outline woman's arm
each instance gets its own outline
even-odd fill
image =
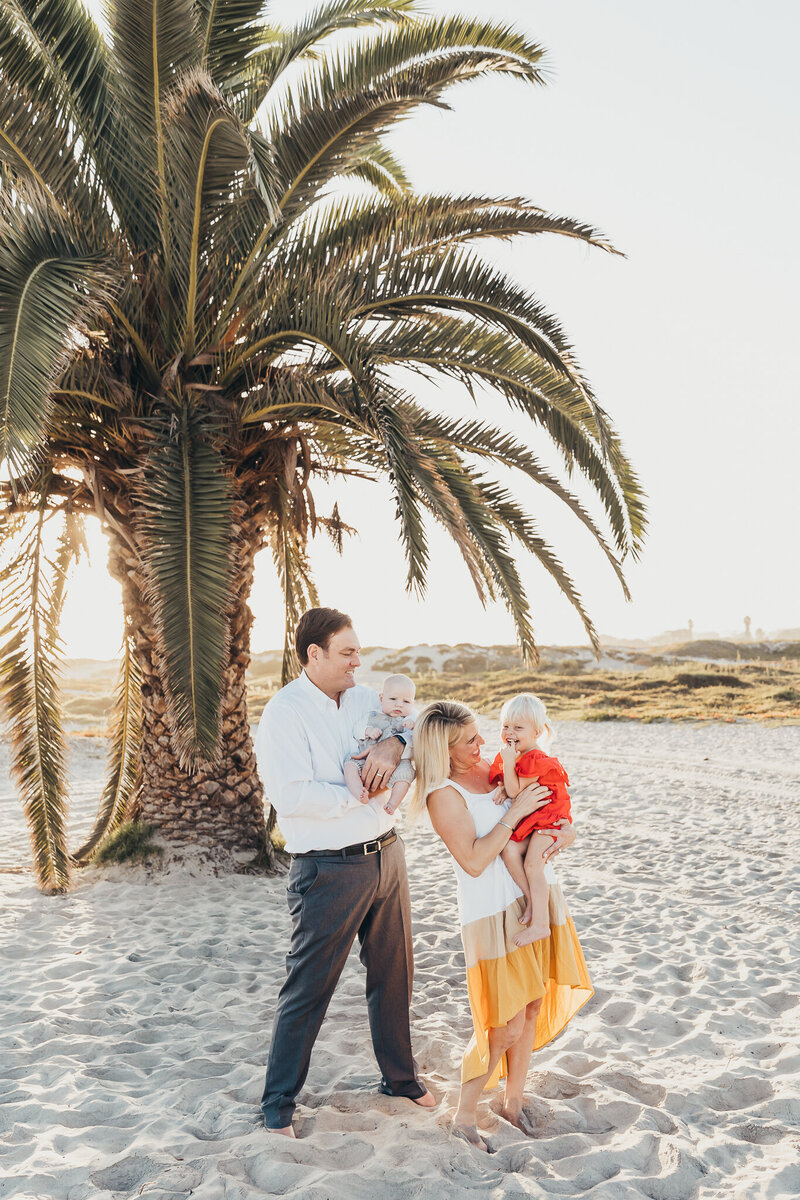
[[[428,799],[428,811],[434,828],[458,864],[473,877],[478,877],[500,853],[508,842],[515,825],[549,801],[549,789],[537,786],[524,789],[498,824],[487,835],[477,838],[474,822],[460,794],[452,787],[446,786],[431,793]]]

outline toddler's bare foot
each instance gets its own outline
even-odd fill
[[[533,913],[531,905],[528,905],[519,919],[520,924],[528,925],[532,919]]]
[[[513,938],[514,946],[521,947],[530,944],[548,937],[550,932],[549,927],[545,926],[532,926]]]

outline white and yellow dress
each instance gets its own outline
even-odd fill
[[[487,1072],[489,1057],[488,1029],[502,1027],[532,1001],[543,998],[537,1020],[534,1049],[540,1048],[556,1036],[594,993],[577,936],[552,865],[546,865],[546,877],[550,885],[550,937],[522,947],[513,945],[513,937],[525,928],[518,920],[525,907],[525,898],[498,855],[477,878],[470,875],[453,859],[457,882],[458,907],[466,962],[467,986],[475,1033],[463,1056],[462,1083]],[[494,804],[496,789],[476,795],[448,778],[442,786],[451,786],[459,792],[474,820],[477,837],[488,835],[510,806]],[[492,1088],[507,1071],[505,1056],[485,1086]]]

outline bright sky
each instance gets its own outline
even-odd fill
[[[675,0],[668,5],[629,0],[491,0],[447,4],[429,0],[432,11],[467,11],[516,23],[549,48],[550,86],[534,90],[509,81],[478,81],[451,92],[452,112],[422,112],[393,138],[419,190],[523,195],[548,208],[598,225],[628,257],[621,260],[556,239],[501,249],[495,257],[561,318],[602,403],[613,418],[649,494],[651,530],[643,560],[628,571],[634,599],[627,605],[601,554],[571,515],[521,482],[517,488],[576,580],[602,633],[638,637],[694,623],[696,632],[741,630],[745,614],[767,632],[800,625],[800,570],[789,521],[798,512],[798,384],[792,345],[800,325],[798,240],[789,227],[800,205],[796,47],[800,38],[800,7],[791,0]],[[343,517],[361,531],[340,560],[322,536],[311,553],[323,602],[351,613],[364,644],[406,645],[420,641],[512,642],[514,629],[502,606],[480,607],[455,549],[432,530],[433,563],[426,600],[409,599],[387,489],[364,484],[317,491],[321,512],[338,499]],[[94,567],[79,569],[71,590],[64,630],[70,655],[115,655],[120,635],[119,592],[105,576],[102,537],[93,531]],[[541,644],[584,641],[580,621],[537,563],[522,563]],[[255,650],[277,647],[282,639],[282,606],[268,555],[261,555],[253,597]],[[472,402],[452,383],[418,393],[428,404],[469,412]],[[480,399],[480,415],[523,428],[489,394]],[[275,15],[297,12],[299,5],[280,0]],[[530,444],[543,453],[546,444],[532,431]]]

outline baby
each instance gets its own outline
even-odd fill
[[[545,877],[545,864],[542,855],[553,837],[539,831],[550,829],[562,818],[572,822],[567,773],[558,760],[547,755],[538,745],[543,735],[551,736],[545,706],[539,698],[529,693],[521,693],[504,704],[501,714],[503,748],[492,764],[489,780],[494,784],[503,784],[508,797],[512,799],[533,780],[551,789],[551,798],[545,806],[522,820],[516,827],[501,856],[509,872],[526,897],[527,906],[519,921],[529,927],[514,938],[515,945],[522,946],[549,936],[549,886]],[[495,802],[505,802],[503,796]]]
[[[376,742],[398,734],[405,735],[406,745],[399,763],[387,782],[390,792],[389,798],[384,807],[386,812],[392,814],[397,810],[415,777],[415,772],[411,759],[411,734],[416,714],[413,709],[415,686],[412,680],[405,675],[397,674],[386,679],[380,697],[381,709],[370,712],[365,725],[361,724],[353,731],[358,743],[358,752],[372,748]],[[345,780],[351,793],[363,803],[367,803],[371,797],[363,784],[361,774],[362,761],[349,758],[344,764],[343,769]]]

